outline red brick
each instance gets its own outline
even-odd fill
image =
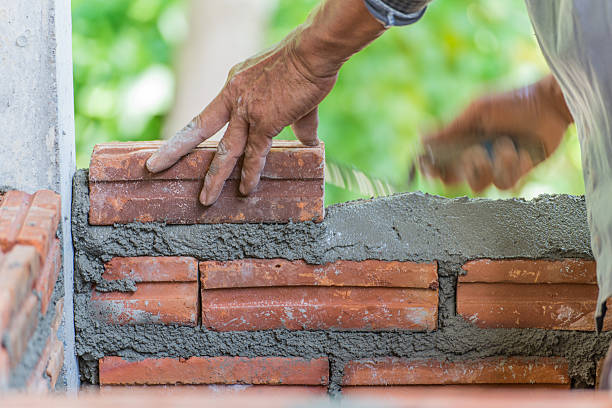
[[[182,257],[115,257],[104,265],[104,273],[102,277],[107,280],[130,279],[136,282],[193,282],[198,280],[197,262],[194,258]]]
[[[498,283],[517,283],[528,284],[551,283],[596,284],[596,265],[594,261],[581,259],[566,259],[558,261],[538,260],[501,260],[481,259],[468,262],[462,266],[467,273],[459,278],[459,282]]]
[[[221,331],[246,330],[262,330],[280,328],[295,330],[344,329],[374,330],[391,329],[416,330],[435,330],[437,323],[438,297],[436,290],[420,289],[374,288],[296,287],[286,288],[273,287],[267,288],[225,289],[202,290],[202,324],[211,329]]]
[[[568,373],[568,363],[564,358],[526,357],[494,357],[475,360],[452,361],[443,361],[431,359],[421,360],[414,360],[398,358],[384,358],[380,359],[351,361],[345,366],[342,386],[435,385],[515,385],[520,384],[562,386],[566,388],[570,388],[570,379]]]
[[[457,286],[457,313],[470,322],[481,328],[536,328],[560,330],[583,330],[588,331],[595,330],[594,321],[594,314],[598,289],[596,285],[571,285],[555,284],[533,285],[509,284],[488,284],[472,283]],[[612,317],[606,317],[604,326],[604,330],[609,330]]]
[[[437,263],[422,263],[368,260],[364,261],[338,261],[323,265],[310,265],[302,261],[289,261],[281,259],[264,260],[260,259],[245,259],[233,261],[208,261],[200,262],[201,281],[202,287],[207,289],[253,287],[292,286],[338,286],[428,288],[434,289],[438,288]]]
[[[202,180],[216,151],[217,141],[206,141],[202,143],[191,153],[180,160],[172,167],[162,172],[153,174],[146,169],[145,164],[147,160],[163,143],[162,141],[142,141],[140,142],[116,142],[97,144],[94,148],[90,164],[89,175],[90,180],[95,182],[104,181],[131,180]],[[274,140],[262,174],[262,178],[277,179],[320,179],[324,177],[324,146],[322,142],[316,147],[303,146],[299,141]],[[237,166],[230,175],[229,179],[240,180],[240,170]]]
[[[145,167],[145,162],[159,146],[160,142],[118,143],[97,145],[94,149],[90,166],[90,205],[89,222],[94,225],[108,225],[117,223],[162,221],[173,224],[207,223],[276,222],[322,220],[324,212],[323,200],[324,186],[324,149],[322,144],[316,147],[306,147],[297,142],[275,141],[268,157],[257,191],[245,198],[238,193],[240,163],[229,178],[217,202],[208,208],[197,202],[203,178],[215,152],[216,143],[204,143],[170,169],[157,174],[150,174]]]
[[[39,273],[39,258],[34,248],[20,245],[16,245],[4,258],[2,265],[0,265],[0,294],[0,338],[3,330],[7,328],[12,318],[21,307],[24,300],[32,288],[32,284],[35,278]]]
[[[60,373],[63,366],[64,358],[64,347],[62,342],[56,340],[52,345],[52,347],[49,358],[47,366],[45,371],[50,380],[50,388],[54,389],[58,378]]]
[[[486,328],[534,328],[568,330],[594,330],[594,314],[597,296],[595,265],[593,261],[574,259],[567,259],[559,261],[537,260],[494,260],[485,259],[467,262],[462,268],[468,273],[459,277],[457,288],[457,314],[479,327]],[[608,316],[604,323],[604,329],[608,331],[612,323],[612,316]]]
[[[188,359],[165,358],[153,359],[147,359],[140,361],[127,361],[120,357],[107,356],[99,360],[99,380],[101,385],[112,385],[205,384],[255,384],[278,385],[327,385],[329,381],[329,366],[327,358],[311,359],[276,357],[259,357],[255,358],[237,357],[192,357]]]
[[[63,318],[63,309],[64,301],[63,298],[56,303],[55,308],[54,317],[51,323],[49,336],[39,359],[36,365],[32,370],[26,384],[26,389],[28,393],[47,393],[50,389],[50,379],[45,376],[52,351],[57,347],[57,343],[61,343],[58,339],[57,333]]]
[[[27,347],[28,343],[38,324],[38,299],[34,294],[30,294],[14,318],[9,328],[4,336],[4,343],[9,354],[12,367],[15,367],[21,359]]]
[[[7,252],[16,244],[17,237],[32,201],[32,195],[19,191],[9,191],[4,196],[0,209],[0,250]]]
[[[178,324],[192,326],[197,325],[198,307],[198,282],[173,283],[138,283],[136,292],[110,292],[102,293],[95,290],[92,293],[92,304],[101,319],[111,324]]]
[[[31,245],[35,247],[39,254],[42,263],[47,256],[48,251],[55,238],[58,225],[59,224],[61,203],[59,195],[49,190],[41,190],[35,193],[30,207],[17,237],[17,243],[24,245]]]
[[[53,293],[61,268],[61,260],[60,244],[58,239],[55,239],[50,249],[39,277],[35,284],[35,291],[39,294],[41,301],[41,312],[44,316],[47,311],[48,305]]]

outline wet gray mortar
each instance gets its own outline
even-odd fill
[[[455,315],[455,286],[465,260],[481,258],[503,258],[556,259],[571,257],[592,259],[585,208],[584,198],[566,195],[543,196],[530,201],[520,200],[449,199],[417,193],[402,194],[389,197],[352,202],[328,207],[323,223],[181,225],[141,224],[106,226],[89,226],[88,219],[89,206],[87,172],[81,169],[74,177],[73,234],[75,250],[75,314],[77,351],[82,381],[97,384],[97,359],[108,354],[136,360],[151,357],[228,356],[296,356],[310,358],[325,356],[330,360],[330,393],[339,392],[344,365],[348,360],[391,356],[411,358],[438,358],[453,360],[498,356],[558,356],[568,358],[573,388],[594,386],[596,363],[604,355],[612,333],[604,333],[526,329],[479,329]],[[269,258],[302,259],[315,265],[340,260],[366,260],[439,261],[440,299],[438,329],[432,332],[389,331],[301,331],[275,330],[248,332],[216,332],[205,329],[167,325],[112,326],[92,319],[89,301],[92,285],[100,282],[104,263],[115,256],[191,256],[201,260],[226,260],[246,258]],[[133,283],[127,282],[113,288],[129,290]]]

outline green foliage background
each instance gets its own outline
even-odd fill
[[[355,166],[376,177],[387,179],[403,191],[418,190],[447,196],[474,195],[464,186],[448,188],[439,183],[418,178],[411,186],[406,182],[411,161],[418,151],[420,135],[436,129],[451,120],[474,98],[487,92],[511,89],[536,80],[548,71],[537,46],[523,0],[438,0],[431,3],[423,20],[411,26],[391,29],[366,49],[352,58],[342,69],[337,85],[321,106],[319,135],[326,142],[326,155],[336,161]],[[142,79],[171,81],[173,55],[182,38],[180,32],[185,23],[186,3],[182,0],[73,0],[76,121],[77,127],[77,159],[79,167],[87,166],[92,144],[113,140],[142,140],[159,138],[164,115],[171,106],[171,98],[159,106],[150,107],[135,120],[129,114],[131,91]],[[489,197],[534,196],[540,193],[565,192],[575,194],[584,194],[578,141],[572,128],[555,155],[535,170],[512,191],[503,193],[492,187],[480,195]],[[273,44],[305,19],[318,0],[280,0],[270,20],[267,45]],[[328,204],[362,197],[356,193],[346,191],[327,185],[326,200]],[[287,128],[279,137],[292,138],[291,131]]]

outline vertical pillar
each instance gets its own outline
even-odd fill
[[[68,389],[76,391],[78,384],[78,373],[74,349],[73,288],[73,256],[71,230],[72,177],[75,169],[74,115],[73,96],[70,0],[0,0],[0,189],[16,189],[31,192],[41,189],[51,189],[61,194],[62,205],[61,235],[63,247],[63,265],[65,288],[65,367]]]

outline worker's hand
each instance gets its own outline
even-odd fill
[[[203,141],[212,136],[228,122],[228,126],[205,177],[204,186],[200,195],[200,203],[211,206],[218,198],[225,182],[243,153],[244,157],[239,190],[241,194],[248,195],[256,188],[274,137],[286,126],[291,125],[296,137],[305,145],[317,145],[318,105],[330,91],[336,81],[338,70],[349,57],[383,32],[385,28],[370,15],[361,0],[328,0],[323,2],[306,23],[296,29],[284,40],[276,46],[233,67],[224,87],[216,98],[194,119],[190,125],[167,142],[148,159],[146,166],[152,173],[167,169]]]
[[[521,89],[482,98],[474,102],[446,128],[432,135],[426,137],[423,141],[425,147],[446,144],[450,146],[475,137],[485,140],[494,140],[490,147],[476,142],[464,149],[458,149],[456,160],[443,168],[437,167],[427,155],[421,158],[420,163],[423,173],[431,177],[439,177],[446,185],[466,181],[474,192],[480,192],[492,183],[500,189],[508,189],[514,186],[521,177],[532,169],[535,164],[527,150],[515,142],[522,140],[543,148],[545,157],[550,156],[560,143],[567,128],[573,121],[560,89],[554,77],[548,76],[536,83]]]

